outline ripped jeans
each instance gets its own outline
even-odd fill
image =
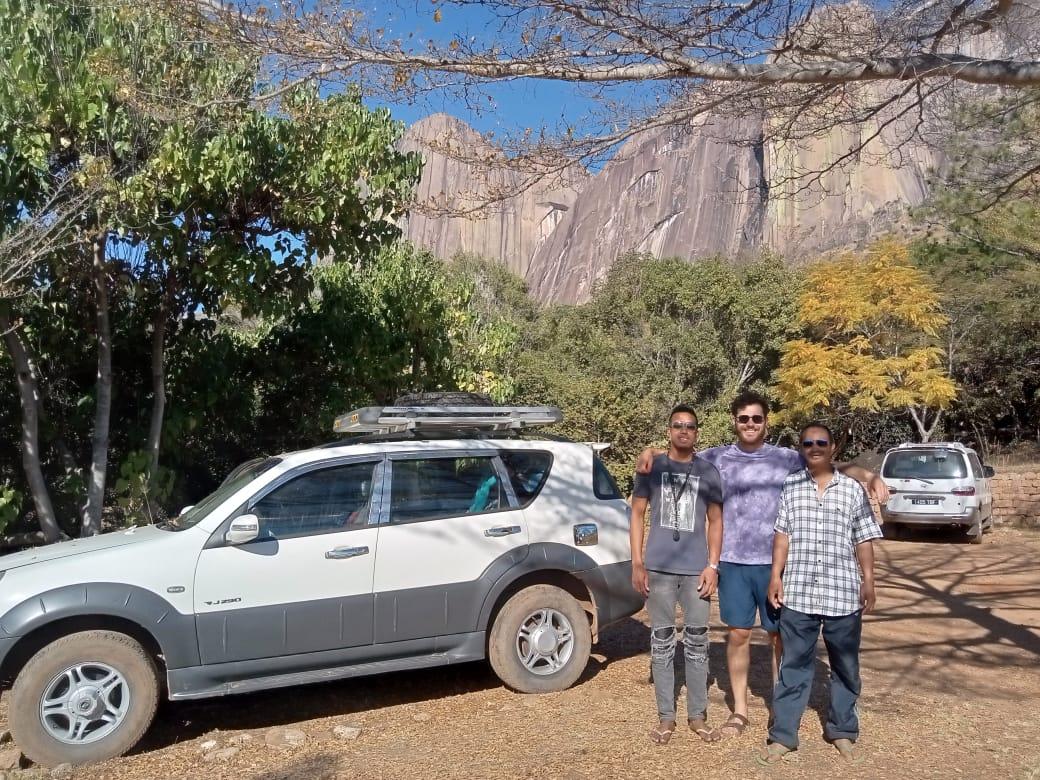
[[[697,591],[699,576],[670,574],[650,571],[647,607],[651,623],[651,663],[659,718],[663,721],[674,721],[676,701],[674,659],[677,640],[675,620],[675,604],[680,604],[683,614],[683,637],[688,719],[706,718],[707,704],[708,641],[707,627],[711,601],[701,598]]]

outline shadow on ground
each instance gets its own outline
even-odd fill
[[[325,683],[185,702],[164,702],[153,726],[133,753],[143,753],[192,739],[215,730],[228,731],[269,728],[314,719],[368,712],[404,704],[413,704],[495,688],[502,685],[486,662],[478,662],[352,678]],[[632,618],[628,618],[604,631],[578,684],[591,680],[611,663],[649,651],[645,626]]]

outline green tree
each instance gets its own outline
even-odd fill
[[[798,307],[798,321],[806,335],[785,343],[776,377],[776,393],[785,407],[780,420],[799,421],[823,412],[848,424],[859,413],[874,414],[888,409],[908,413],[921,440],[928,441],[957,393],[937,337],[947,321],[942,312],[937,291],[920,271],[909,264],[907,247],[892,241],[881,241],[862,256],[850,253],[831,261],[819,263],[809,270]]]
[[[89,398],[94,410],[81,531],[98,532],[107,476],[114,394],[113,352],[116,310],[141,323],[141,311],[150,313],[135,337],[150,339],[151,411],[143,449],[150,474],[157,476],[166,402],[165,346],[188,314],[203,309],[214,314],[230,303],[247,316],[285,311],[309,294],[307,266],[321,255],[355,263],[399,233],[395,220],[420,168],[418,156],[398,153],[393,146],[403,128],[384,112],[368,112],[355,91],[322,100],[312,88],[286,89],[277,112],[261,112],[250,105],[258,85],[259,63],[227,46],[198,41],[160,12],[120,3],[106,5],[0,0],[0,141],[3,151],[3,237],[24,229],[26,218],[49,225],[85,192],[94,194],[66,231],[72,238],[66,251],[49,253],[32,269],[39,306],[5,301],[0,315],[22,400],[22,448],[37,513],[50,539],[58,527],[43,482],[39,425],[44,396],[32,340],[42,343],[54,308],[78,316],[85,304],[92,313],[97,378]],[[14,328],[18,320],[33,321],[39,337]]]
[[[1037,438],[1040,430],[1040,352],[1037,348],[1037,329],[1040,325],[1040,245],[1036,242],[1040,224],[1040,211],[1031,200],[1018,200],[970,217],[957,216],[948,222],[954,229],[941,240],[923,240],[912,246],[912,259],[940,291],[941,303],[947,322],[940,334],[952,376],[963,390],[949,413],[949,427],[956,436],[973,441],[984,454],[994,447]]]
[[[782,344],[796,332],[793,327],[797,275],[772,256],[740,267],[715,257],[693,263],[633,254],[620,258],[586,305],[547,308],[527,331],[517,365],[518,395],[527,402],[559,404],[566,414],[561,431],[576,439],[613,442],[605,457],[616,476],[628,481],[636,454],[655,437],[663,437],[663,421],[670,407],[679,402],[693,403],[701,415],[703,445],[719,444],[729,436],[728,403],[743,387],[764,387],[776,365]]]

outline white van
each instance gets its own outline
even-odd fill
[[[959,443],[936,442],[924,444],[902,444],[886,453],[880,473],[891,495],[887,504],[880,508],[885,526],[901,531],[904,526],[954,526],[964,528],[972,543],[981,543],[983,533],[992,527],[993,519],[992,491],[989,479],[993,474],[992,467],[983,465],[974,450]]]

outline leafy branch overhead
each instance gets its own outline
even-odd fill
[[[559,172],[576,161],[587,163],[613,156],[622,142],[640,132],[669,127],[697,130],[712,116],[755,118],[757,129],[739,142],[777,144],[774,153],[782,158],[785,144],[797,145],[839,126],[851,129],[825,165],[846,164],[882,133],[894,149],[919,145],[942,147],[945,124],[968,96],[996,94],[995,86],[1035,104],[1040,78],[1040,19],[1030,0],[911,0],[823,3],[794,0],[696,0],[684,4],[665,0],[434,0],[429,17],[409,0],[387,0],[370,8],[332,0],[301,4],[290,0],[164,0],[196,25],[265,61],[272,83],[260,98],[274,99],[303,80],[327,85],[357,83],[376,98],[399,102],[453,94],[468,106],[494,109],[493,93],[481,91],[489,84],[522,80],[567,83],[595,106],[586,117],[501,132],[495,139],[503,155],[487,158],[475,150],[462,150],[473,162],[492,167],[508,164],[535,177]],[[779,171],[781,179],[800,179],[821,171]]]

